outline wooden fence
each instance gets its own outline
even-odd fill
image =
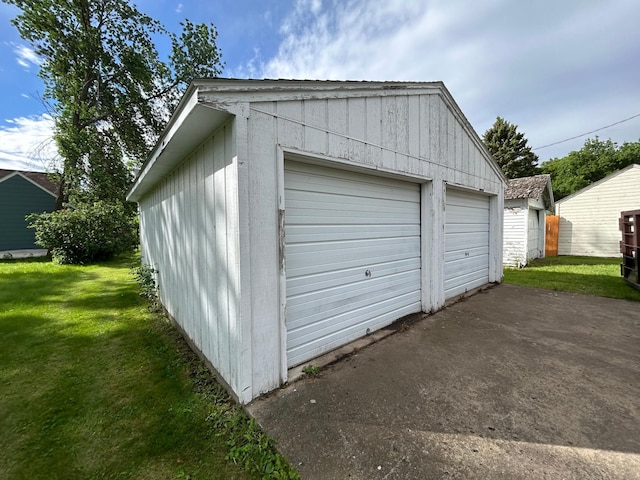
[[[558,256],[558,247],[559,225],[559,216],[551,215],[547,215],[545,221],[545,256]]]
[[[635,287],[640,289],[640,270],[639,266],[640,250],[640,210],[622,212],[619,224],[622,235],[622,239],[620,243],[620,250],[622,254],[621,274],[625,280]]]

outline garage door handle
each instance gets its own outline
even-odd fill
[[[365,272],[365,276],[367,277],[371,277],[371,271],[367,269]]]

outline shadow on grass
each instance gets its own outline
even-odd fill
[[[246,478],[239,468],[225,460],[225,439],[216,435],[215,424],[206,420],[212,408],[205,397],[194,394],[188,373],[197,359],[176,331],[164,322],[150,318],[122,322],[113,328],[92,333],[86,329],[73,329],[79,322],[52,321],[41,315],[5,315],[0,323],[4,331],[0,338],[0,366],[3,394],[0,400],[0,447],[8,463],[0,467],[0,472],[16,478],[113,478],[165,477],[168,471],[174,478],[189,478],[200,469],[210,470],[202,462],[213,462],[221,478]],[[158,465],[148,472],[149,465]]]

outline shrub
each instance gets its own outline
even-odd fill
[[[26,217],[30,227],[35,229],[36,244],[49,250],[55,262],[65,264],[79,264],[108,259],[119,253],[134,250],[138,244],[137,225],[136,218],[126,211],[123,205],[101,201],[90,204],[81,204],[72,209],[68,208],[49,213],[31,214]]]

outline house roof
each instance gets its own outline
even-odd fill
[[[612,179],[633,169],[640,169],[640,164],[632,164],[609,175],[604,178],[593,183],[557,201],[556,203],[563,203],[568,200],[573,198],[595,187]]]
[[[142,165],[127,198],[130,201],[139,201],[146,192],[177,165],[187,153],[198,145],[216,129],[231,117],[249,117],[250,103],[286,100],[344,98],[406,94],[437,93],[450,108],[480,150],[486,151],[486,158],[494,172],[502,179],[506,180],[501,170],[442,82],[408,82],[354,81],[246,79],[212,78],[214,79],[194,79],[187,89],[150,156]]]
[[[58,193],[58,186],[50,180],[48,174],[44,172],[26,171],[0,169],[0,182],[1,182],[15,175],[20,175],[39,187],[51,194],[57,197]]]

